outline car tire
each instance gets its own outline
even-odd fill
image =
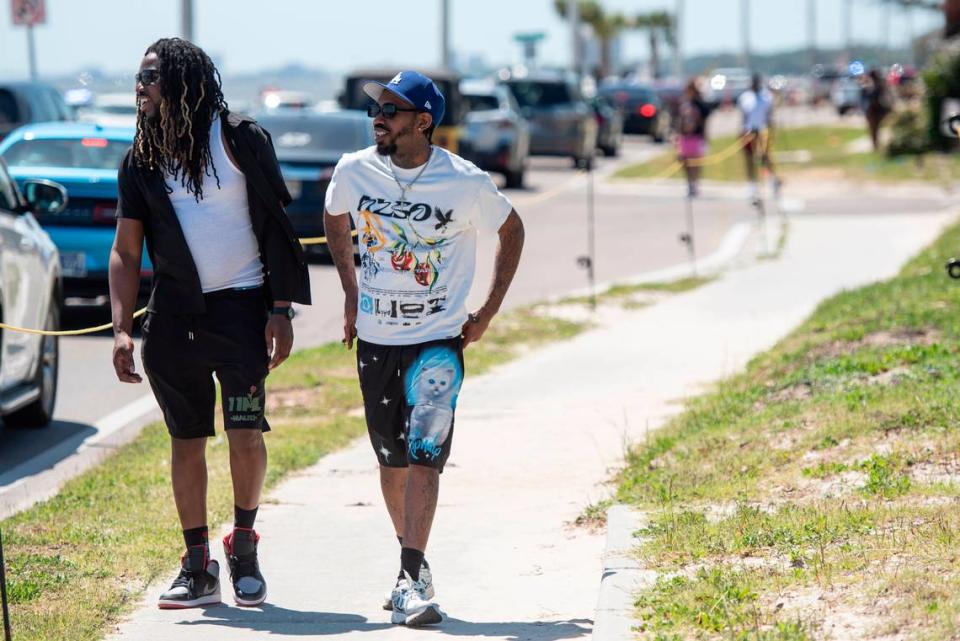
[[[614,145],[607,146],[601,147],[601,151],[605,157],[615,157],[618,155],[619,151],[618,147]]]
[[[30,404],[4,417],[6,425],[17,428],[39,428],[48,425],[53,418],[57,392],[59,365],[59,340],[57,336],[43,336],[42,346],[34,381],[40,390],[40,396]],[[55,330],[59,329],[60,311],[55,301],[51,301],[44,329]]]
[[[518,170],[508,170],[504,172],[505,180],[505,188],[518,189],[523,188],[524,178],[524,169],[522,168]]]

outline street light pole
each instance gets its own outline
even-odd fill
[[[807,30],[809,53],[810,58],[809,63],[811,69],[817,64],[817,45],[816,38],[817,28],[816,5],[816,0],[807,0]]]
[[[193,42],[194,38],[193,0],[181,0],[181,37],[188,41]]]
[[[571,37],[571,68],[574,73],[579,76],[581,66],[579,24],[579,4],[578,0],[567,0],[567,14],[569,22]]]
[[[743,63],[743,67],[750,68],[751,64],[750,26],[750,0],[741,0],[741,15],[742,45],[743,49],[742,53]]]
[[[684,0],[675,0],[674,23],[674,37],[675,41],[674,54],[674,76],[680,79],[683,75],[683,38],[684,16],[685,3]]]
[[[36,51],[34,33],[34,27],[32,23],[26,25],[27,35],[28,52],[29,68],[29,72],[31,81],[37,81],[37,74]]]
[[[441,53],[442,67],[449,70],[451,66],[451,56],[449,35],[450,27],[450,13],[449,0],[440,0],[441,4]]]
[[[848,64],[852,59],[852,0],[844,0],[842,7],[843,13],[843,22],[844,54]]]

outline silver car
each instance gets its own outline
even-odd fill
[[[510,91],[505,87],[492,82],[476,81],[462,81],[460,85],[461,94],[467,110],[460,142],[460,155],[470,160],[483,170],[504,174],[507,188],[519,188],[523,186],[524,174],[530,151],[530,129]]]
[[[583,98],[575,80],[559,74],[527,77],[512,77],[504,81],[521,108],[521,113],[530,123],[531,136],[530,153],[536,155],[570,156],[577,165],[589,167],[596,152],[597,136],[597,124],[592,110]]]
[[[59,330],[62,299],[62,288],[59,256],[55,245],[34,218],[33,212],[57,213],[65,208],[67,200],[66,190],[59,184],[43,180],[27,180],[22,195],[0,159],[0,291],[0,321],[13,326]],[[52,419],[56,397],[59,355],[58,338],[4,330],[0,334],[0,413],[6,426],[37,427],[46,425]]]

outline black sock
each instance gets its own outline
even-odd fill
[[[405,572],[415,581],[419,579],[421,565],[424,558],[424,552],[413,548],[403,547],[401,550],[401,569]]]
[[[248,510],[239,507],[235,505],[234,512],[235,510],[235,528],[253,529],[258,510],[258,507]]]
[[[186,547],[189,548],[197,546],[206,546],[208,543],[208,527],[206,526],[199,527],[183,530],[183,536]]]

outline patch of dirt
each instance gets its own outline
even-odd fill
[[[316,391],[308,388],[296,388],[290,389],[271,391],[267,394],[267,399],[266,408],[268,412],[280,410],[299,409],[304,409],[313,407]]]
[[[938,483],[960,485],[960,460],[955,458],[936,461],[929,461],[917,463],[909,467],[909,475],[911,480],[924,484],[933,484]]]
[[[811,350],[810,355],[816,359],[828,359],[851,353],[863,347],[884,347],[918,345],[930,345],[939,341],[943,335],[940,331],[929,329],[900,329],[891,331],[883,330],[869,334],[856,341],[834,341],[817,346]]]
[[[821,479],[801,477],[793,484],[773,487],[771,493],[771,498],[776,502],[808,502],[845,496],[851,494],[865,483],[867,476],[863,472],[855,471],[847,471],[830,477]]]
[[[814,587],[788,588],[779,594],[766,599],[766,605],[780,613],[779,620],[802,620],[810,623],[816,627],[815,637],[827,641],[905,641],[909,636],[906,630],[891,632],[884,628],[889,627],[890,614],[896,603],[894,599],[883,597],[869,598],[860,587],[837,587],[825,588]]]
[[[900,366],[865,379],[865,383],[869,385],[894,386],[898,384],[902,381],[910,378],[912,375],[910,367]]]

